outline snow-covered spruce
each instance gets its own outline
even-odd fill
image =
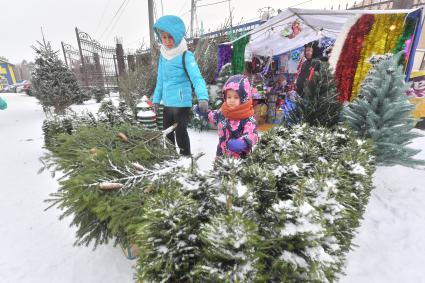
[[[90,98],[86,94],[80,87],[74,73],[59,59],[58,52],[53,50],[50,43],[43,40],[43,42],[37,42],[38,46],[32,46],[36,53],[35,69],[32,75],[32,81],[34,89],[34,95],[42,105],[45,112],[50,112],[49,108],[53,106],[55,113],[63,114],[66,108],[75,103],[83,103],[84,100]]]
[[[66,134],[72,134],[83,126],[94,127],[98,125],[118,126],[126,123],[134,125],[138,123],[134,114],[124,101],[120,101],[118,107],[114,106],[111,100],[104,100],[101,105],[96,115],[90,112],[85,112],[78,114],[70,109],[67,109],[63,114],[59,115],[52,114],[47,116],[43,123],[43,127],[44,139],[46,147],[54,146],[58,142],[55,140],[61,133]]]
[[[254,282],[259,277],[261,262],[261,256],[258,248],[261,244],[261,239],[257,232],[257,227],[255,223],[248,219],[238,212],[232,211],[233,212],[218,215],[211,219],[210,223],[206,223],[201,226],[200,237],[204,247],[203,256],[195,270],[195,278],[197,278],[197,282]]]
[[[163,243],[161,249],[148,248],[150,261],[141,258],[138,263],[138,276],[140,280],[171,282],[193,281],[198,282],[262,282],[267,281],[306,282],[332,282],[336,280],[344,262],[345,254],[350,247],[352,237],[362,215],[372,187],[371,177],[374,170],[374,159],[371,155],[371,145],[357,138],[345,128],[338,128],[334,131],[303,125],[291,128],[277,128],[264,135],[252,156],[245,160],[221,159],[212,172],[204,173],[186,169],[174,172],[172,176],[158,179],[156,183],[160,188],[180,192],[164,195],[176,201],[183,196],[188,205],[194,205],[190,213],[180,212],[162,198],[163,192],[156,196],[161,212],[154,217],[144,217],[145,223],[139,227],[139,232],[145,227],[156,227],[150,235],[147,231],[138,242],[144,242],[146,238],[152,243]],[[197,255],[192,258],[186,257],[175,261],[172,255],[184,253],[183,246],[176,246],[169,238],[200,239],[196,247]],[[169,219],[198,228],[188,230],[182,226],[178,229],[163,226]],[[170,273],[158,273],[158,266],[179,266],[165,269]]]

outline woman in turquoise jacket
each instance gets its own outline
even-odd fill
[[[174,133],[170,133],[167,137],[174,145],[176,137],[177,144],[180,149],[180,154],[191,156],[189,136],[187,130],[187,126],[189,122],[192,105],[192,85],[199,102],[199,110],[205,113],[208,109],[208,93],[205,82],[201,74],[195,59],[193,53],[187,50],[187,45],[184,37],[186,29],[183,21],[177,16],[168,15],[158,19],[154,26],[154,30],[161,41],[160,50],[161,52],[158,65],[158,71],[156,87],[153,97],[153,102],[157,108],[160,103],[164,105],[163,122],[165,128],[167,128],[175,123],[179,123]],[[183,67],[183,58],[185,65]]]
[[[0,110],[5,110],[7,108],[7,104],[5,100],[3,100],[0,96]]]

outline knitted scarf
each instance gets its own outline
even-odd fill
[[[252,104],[252,99],[250,99],[245,103],[241,104],[238,106],[232,109],[228,106],[226,102],[223,103],[221,107],[221,111],[226,119],[236,120],[240,120],[253,116],[254,112]]]
[[[165,59],[170,60],[177,56],[181,54],[185,51],[188,50],[186,40],[183,38],[179,45],[175,47],[170,49],[166,48],[162,43],[160,46],[160,51],[162,55]]]

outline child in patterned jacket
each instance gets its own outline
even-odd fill
[[[219,142],[216,153],[217,157],[222,156],[229,156],[237,158],[243,158],[247,156],[251,153],[253,147],[259,140],[255,118],[253,117],[254,112],[252,104],[252,96],[250,83],[247,78],[242,75],[236,75],[229,78],[223,87],[223,92],[224,102],[220,110],[204,112],[200,112],[199,108],[195,106],[195,112],[201,116],[209,120],[210,123],[217,125],[219,138]]]

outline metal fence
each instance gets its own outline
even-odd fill
[[[108,89],[114,89],[118,88],[118,83],[119,67],[124,70],[126,66],[122,66],[123,57],[122,45],[114,47],[103,45],[90,37],[90,35],[76,28],[75,28],[81,61],[81,65],[83,77],[83,85],[87,87],[100,87]]]
[[[114,90],[119,88],[119,77],[130,71],[136,70],[137,66],[145,66],[150,65],[151,56],[149,50],[143,50],[133,54],[124,54],[122,43],[117,43],[115,47],[105,45],[100,43],[94,39],[87,33],[75,28],[78,46],[75,48],[70,44],[62,42],[62,49],[66,65],[73,71],[83,87],[89,88],[98,87],[105,89]],[[230,28],[226,28],[205,34],[201,36],[202,39],[213,40],[220,42],[228,41],[230,32],[233,36],[237,36],[254,28],[265,21],[255,21]],[[194,49],[200,38],[188,39],[189,47]]]
[[[63,54],[64,56],[65,62],[67,66],[76,76],[81,85],[83,84],[83,72],[79,50],[75,48],[71,45],[63,42],[61,42]]]

